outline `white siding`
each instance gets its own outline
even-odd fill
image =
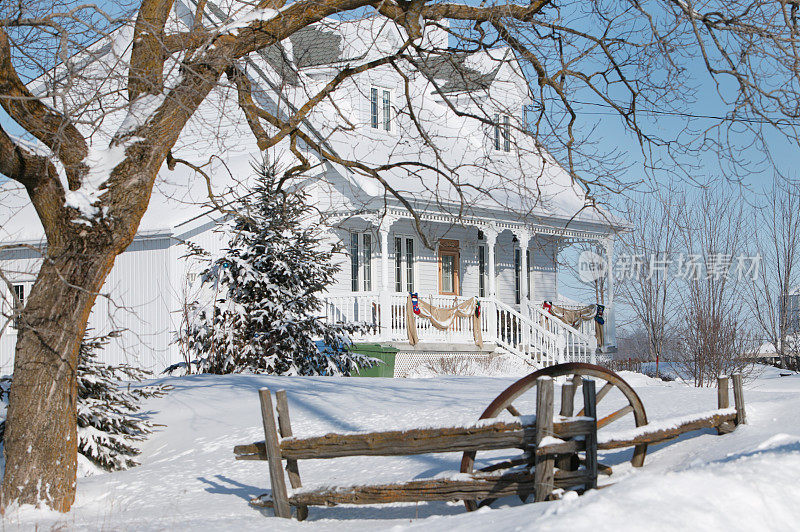
[[[173,328],[171,312],[177,288],[171,283],[171,254],[170,249],[172,241],[169,237],[138,239],[116,259],[115,264],[102,290],[110,294],[111,298],[98,298],[89,321],[90,335],[104,334],[115,329],[125,330],[121,337],[106,349],[103,356],[104,360],[111,363],[127,363],[158,372],[174,361],[172,345]]]
[[[125,330],[121,336],[113,341],[102,353],[102,360],[111,363],[128,363],[156,372],[177,361],[177,347],[172,343],[179,317],[175,311],[180,297],[180,282],[172,282],[180,267],[182,251],[169,236],[151,238],[137,238],[125,252],[118,256],[101,292],[109,294],[110,298],[98,297],[88,323],[89,335],[96,336],[115,330]],[[0,254],[0,263],[5,271],[15,271],[14,280],[33,280],[40,263],[30,250],[17,250]],[[16,331],[9,328],[0,339],[0,373],[7,374],[12,372]]]

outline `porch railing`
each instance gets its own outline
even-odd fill
[[[416,319],[417,335],[420,342],[467,343],[474,342],[473,323],[472,317],[455,317],[452,326],[445,330],[438,329],[427,319]],[[406,322],[407,295],[403,294],[393,294],[391,298],[392,306],[391,333],[392,340],[397,341],[407,340]],[[420,299],[437,307],[453,307],[469,298],[455,296],[433,295],[431,296],[421,296]],[[483,341],[494,341],[494,336],[482,310],[480,325]],[[481,298],[482,305],[486,304]]]
[[[552,315],[540,306],[534,304],[528,307],[530,319],[538,323],[547,330],[562,337],[565,348],[565,357],[571,361],[589,362],[594,363],[596,350],[598,346],[594,332],[594,321],[581,322],[581,328],[575,328]],[[589,329],[586,325],[591,325],[591,333],[588,333]]]
[[[595,323],[592,319],[588,321],[581,321],[576,328],[582,334],[587,337],[595,337]],[[588,305],[558,304],[563,308],[569,310],[579,310],[586,307]],[[532,304],[532,306],[537,306],[538,310],[547,314],[541,305],[540,301],[538,305]]]
[[[330,323],[356,323],[364,326],[363,331],[357,335],[355,339],[361,341],[384,340],[380,330],[380,298],[378,293],[355,293],[344,295],[326,296],[323,300],[324,306],[323,310],[325,319]]]
[[[481,305],[480,327],[484,342],[495,343],[506,350],[543,366],[570,361],[593,361],[596,345],[595,339],[564,323],[534,306],[530,307],[527,317],[507,304],[492,298],[479,298]],[[407,295],[395,293],[384,299],[389,301],[390,313],[387,330],[382,330],[381,307],[382,298],[377,292],[329,296],[324,299],[324,315],[328,322],[352,322],[364,324],[366,329],[354,339],[358,341],[407,341],[406,316]],[[473,320],[468,317],[455,319],[451,327],[445,330],[436,329],[427,319],[416,319],[417,335],[420,342],[459,344],[473,343]],[[431,295],[420,298],[438,307],[452,307],[464,301],[465,297]]]

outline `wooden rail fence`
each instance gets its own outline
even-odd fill
[[[272,492],[251,501],[252,505],[274,508],[276,516],[290,518],[292,506],[297,508],[297,518],[301,520],[307,516],[307,507],[312,505],[363,504],[424,501],[493,499],[510,495],[533,496],[536,501],[551,499],[555,489],[591,489],[597,486],[597,423],[594,417],[596,398],[594,381],[586,380],[584,384],[584,401],[588,405],[583,416],[553,419],[553,379],[543,378],[537,382],[537,401],[536,416],[520,416],[514,421],[483,420],[473,425],[346,434],[333,433],[309,438],[293,438],[286,395],[282,389],[276,393],[277,426],[274,417],[272,395],[267,388],[259,390],[265,441],[235,446],[236,460],[268,460]],[[512,448],[529,451],[523,458],[494,464],[471,474],[455,474],[451,477],[418,480],[400,483],[341,487],[312,490],[302,489],[297,460],[326,459],[355,456],[400,456],[433,453],[482,451]],[[573,455],[569,463],[586,463],[584,469],[556,468],[556,460]],[[284,459],[293,494],[288,494],[283,469]],[[578,460],[578,452],[586,456]],[[529,466],[521,470],[515,466]]]
[[[596,488],[598,472],[611,475],[611,468],[597,462],[597,451],[662,443],[692,431],[713,428],[720,434],[727,434],[746,421],[742,375],[719,376],[717,410],[651,423],[629,430],[598,435],[597,402],[602,393],[596,393],[594,380],[582,378],[584,408],[575,417],[571,416],[576,380],[561,387],[561,415],[554,420],[554,386],[551,377],[541,377],[536,382],[536,416],[524,416],[512,411],[515,417],[513,421],[482,420],[472,425],[345,434],[333,433],[305,438],[293,438],[285,390],[276,391],[274,409],[270,389],[259,390],[265,441],[235,446],[234,451],[237,460],[268,460],[272,491],[251,501],[254,506],[274,508],[276,516],[290,518],[294,506],[298,520],[304,520],[311,505],[364,504],[448,500],[481,501],[512,495],[519,495],[523,500],[532,494],[536,502],[553,498],[556,489],[586,490]],[[450,477],[426,479],[391,484],[359,485],[311,490],[302,488],[297,460],[363,456],[399,456],[449,452],[472,452],[514,448],[525,451],[522,457],[492,464],[472,473],[458,473]],[[288,495],[283,461],[293,494]],[[732,384],[735,407],[729,405],[729,391]]]

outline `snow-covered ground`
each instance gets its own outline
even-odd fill
[[[781,377],[777,370],[768,369],[745,387],[748,424],[723,437],[706,430],[651,448],[644,468],[635,470],[629,466],[630,450],[603,453],[600,461],[614,467],[612,477],[602,477],[603,489],[549,503],[523,504],[516,498],[503,499],[493,506],[468,515],[460,504],[430,503],[354,507],[311,508],[309,520],[302,523],[274,518],[270,510],[252,509],[246,501],[269,490],[267,462],[234,461],[233,445],[263,439],[257,393],[258,388],[287,389],[295,434],[299,436],[346,431],[468,423],[474,421],[487,404],[515,378],[449,377],[422,379],[335,378],[295,378],[252,376],[197,376],[163,379],[175,387],[167,397],[149,401],[155,422],[166,425],[143,445],[142,466],[122,472],[79,478],[77,502],[67,516],[30,508],[10,512],[3,519],[4,528],[143,530],[185,529],[206,530],[276,529],[283,530],[649,530],[797,530],[800,523],[800,375]],[[457,471],[461,455],[447,454],[401,458],[361,457],[299,462],[304,486],[410,480]],[[623,373],[643,399],[651,421],[716,408],[716,389],[696,389],[681,383],[657,381],[637,374]],[[601,403],[600,414],[618,408],[622,398],[609,396]],[[618,422],[603,430],[625,429],[627,424]]]

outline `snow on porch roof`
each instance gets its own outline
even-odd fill
[[[221,216],[212,208],[208,198],[205,180],[193,171],[179,164],[174,171],[168,170],[165,165],[160,172],[153,189],[148,207],[137,230],[137,236],[168,235],[182,233]],[[40,244],[44,239],[44,231],[37,214],[30,201],[24,188],[14,181],[8,180],[0,183],[0,195],[2,202],[0,209],[0,244]],[[230,168],[247,168],[247,172],[252,172],[252,160],[250,156],[227,162]],[[218,175],[223,175],[222,171],[217,171]]]

